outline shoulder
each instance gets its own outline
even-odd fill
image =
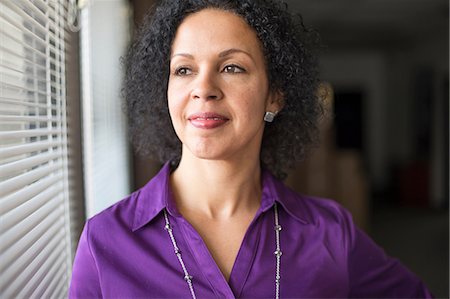
[[[334,222],[340,223],[349,221],[351,217],[350,212],[339,203],[332,199],[310,196],[299,194],[297,198],[298,201],[301,201],[308,210],[314,223],[321,221]]]
[[[127,196],[121,200],[109,207],[88,219],[87,224],[89,227],[90,232],[105,231],[110,231],[120,227],[128,228],[132,228],[139,201],[141,190],[138,190]]]
[[[155,177],[154,177],[143,187],[121,200],[115,204],[89,219],[88,221],[93,228],[102,229],[112,229],[120,227],[135,231],[150,221],[166,206],[169,195],[170,196],[168,179],[169,180],[170,169],[167,163]]]
[[[282,183],[283,182],[276,182],[274,187],[277,199],[286,210],[290,214],[296,218],[304,222],[316,225],[321,223],[353,225],[352,222],[352,218],[350,212],[333,199],[324,198],[297,193]]]
[[[354,224],[350,212],[334,200],[320,197],[299,194],[279,182],[278,186],[276,186],[276,190],[278,201],[286,212],[301,226],[302,231],[307,231],[317,238],[323,237],[327,239],[333,240],[341,244],[345,244],[344,247],[348,249],[354,241],[357,228]],[[295,225],[293,222],[289,222]]]

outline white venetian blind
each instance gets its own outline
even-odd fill
[[[65,71],[65,33],[64,29],[67,6],[64,0],[0,0],[0,298],[62,298],[66,296],[71,267],[71,252],[68,201],[66,112]]]

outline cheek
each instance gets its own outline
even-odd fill
[[[241,89],[243,93],[243,97],[248,103],[247,105],[252,109],[254,113],[259,112],[265,109],[266,104],[268,100],[268,94],[269,94],[267,82],[264,75],[260,74],[259,76],[255,76],[255,78],[246,84],[244,88]]]
[[[182,112],[183,113],[181,108],[177,101],[172,98],[168,97],[168,101],[169,115],[171,120],[171,124],[175,132],[179,139],[181,139],[181,138],[183,131]]]
[[[170,80],[168,86],[167,91],[167,95],[169,110],[171,109],[171,105],[172,106],[174,101],[173,100],[175,96],[175,90],[173,84],[170,83]]]
[[[172,120],[173,125],[176,126],[179,121],[181,113],[181,109],[180,106],[177,101],[172,98],[168,98],[168,105],[170,117]]]
[[[181,110],[183,102],[182,100],[182,96],[183,96],[179,91],[179,89],[177,89],[176,84],[172,84],[169,82],[167,94],[169,112],[171,117],[173,121],[177,119]]]
[[[177,100],[169,92],[167,97],[168,99],[168,105],[169,113],[172,123],[172,124],[174,127],[176,129],[179,122],[180,108]]]
[[[261,86],[251,87],[250,86],[244,91],[243,91],[240,98],[242,99],[241,103],[243,111],[244,109],[246,113],[251,114],[255,116],[266,110],[267,94]]]

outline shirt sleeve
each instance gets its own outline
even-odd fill
[[[418,277],[411,272],[396,259],[390,257],[363,232],[358,228],[354,226],[351,220],[351,216],[347,215],[350,220],[347,221],[350,231],[348,263],[348,268],[350,288],[350,298],[434,298],[430,292]]]
[[[94,257],[92,254],[89,243],[89,222],[87,222],[81,235],[76,254],[73,266],[72,275],[69,291],[69,299],[81,299],[102,298],[99,276],[96,262]]]

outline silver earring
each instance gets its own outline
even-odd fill
[[[274,119],[276,115],[276,111],[275,113],[273,112],[267,111],[264,116],[264,121],[269,122],[273,122]]]

